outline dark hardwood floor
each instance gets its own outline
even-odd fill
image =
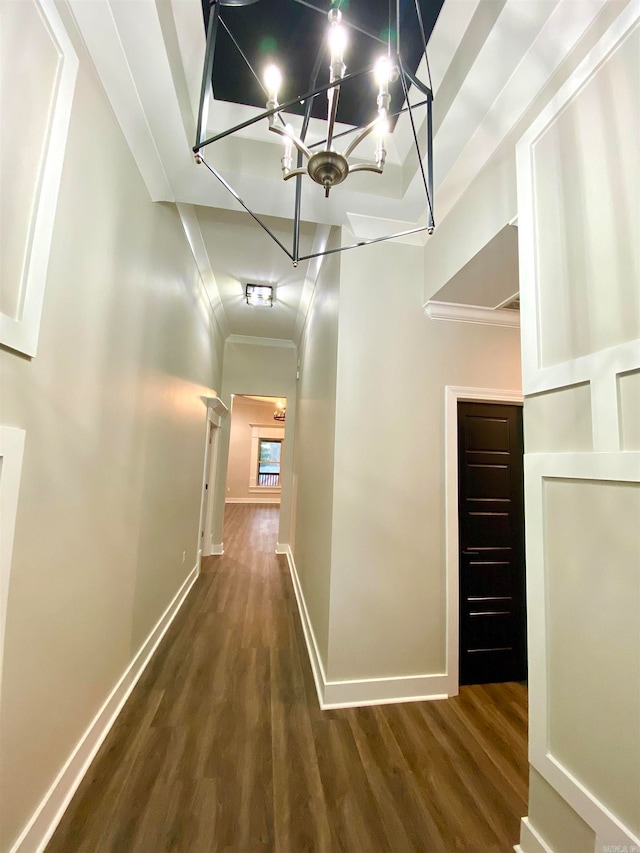
[[[277,507],[228,505],[225,523],[225,556],[206,559],[202,573],[94,761],[47,848],[48,853],[153,853],[274,852],[423,853],[503,853],[516,845],[527,802],[526,687],[518,683],[465,687],[454,699],[320,712],[285,558],[275,556]]]

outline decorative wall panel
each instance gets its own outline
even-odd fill
[[[637,4],[623,5],[616,21],[517,145],[518,203],[525,440],[525,500],[527,551],[531,765],[594,832],[596,852],[610,846],[625,850],[640,845],[640,731],[640,625],[637,614],[640,597],[640,447],[635,420],[639,410],[634,376],[640,368],[640,282],[638,240],[640,229],[640,24]],[[523,823],[522,850],[530,850],[531,829],[544,841],[543,825],[533,826]]]
[[[78,58],[52,0],[24,0],[4,4],[0,8],[0,48],[5,68],[0,84],[0,113],[2,117],[3,143],[1,149],[0,213],[2,250],[0,265],[1,298],[0,303],[0,343],[29,356],[36,355],[50,248],[71,108],[78,66]]]
[[[544,479],[545,586],[548,603],[548,696],[549,724],[547,748],[551,756],[588,787],[596,797],[636,833],[640,835],[640,680],[632,675],[640,672],[638,605],[640,598],[640,487],[639,483],[554,479]],[[630,675],[620,679],[620,670]],[[610,544],[615,534],[615,548]]]
[[[625,451],[640,451],[640,370],[637,370],[618,375],[618,391],[620,426],[621,449]]]

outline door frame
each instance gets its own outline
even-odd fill
[[[205,430],[205,439],[202,492],[198,531],[197,558],[198,569],[200,569],[202,557],[211,555],[215,552],[212,547],[212,529],[216,490],[217,466],[219,457],[220,429],[222,425],[222,417],[230,411],[218,397],[212,398],[202,398],[207,406],[207,412]],[[208,440],[211,434],[211,442]]]
[[[446,535],[445,541],[446,563],[446,626],[447,692],[449,696],[459,695],[459,523],[458,490],[458,420],[457,403],[463,402],[507,403],[522,405],[524,399],[521,391],[457,386],[445,386],[445,513]]]

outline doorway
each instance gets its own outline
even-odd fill
[[[524,680],[527,674],[525,565],[524,560],[523,457],[522,407],[515,404],[459,401],[457,405],[458,437],[459,629],[459,666],[460,684],[472,684]]]
[[[259,505],[270,505],[272,512],[268,515],[272,518],[274,510],[279,513],[282,496],[287,401],[285,397],[278,397],[238,394],[233,394],[232,400],[225,488],[225,515],[230,506],[236,504]]]
[[[215,409],[209,405],[207,411],[205,453],[198,544],[198,559],[199,565],[203,556],[208,556],[214,553],[212,538],[212,530],[215,501],[215,492],[216,476],[219,453],[221,414],[229,411],[219,400]]]

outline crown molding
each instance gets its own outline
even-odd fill
[[[233,334],[232,334],[226,339],[225,344],[241,344],[290,348],[297,349],[296,345],[294,341],[289,339],[281,339]]]
[[[229,409],[220,398],[216,396],[214,397],[203,396],[202,399],[206,406],[214,411],[217,415],[221,416],[229,413]]]
[[[426,315],[433,320],[441,320],[516,328],[520,327],[520,315],[517,311],[506,309],[484,307],[434,301],[430,299],[424,307]]]
[[[211,263],[195,209],[192,205],[181,203],[176,204],[184,231],[198,269],[203,289],[210,307],[211,313],[225,339],[229,336],[230,330],[214,272]]]

